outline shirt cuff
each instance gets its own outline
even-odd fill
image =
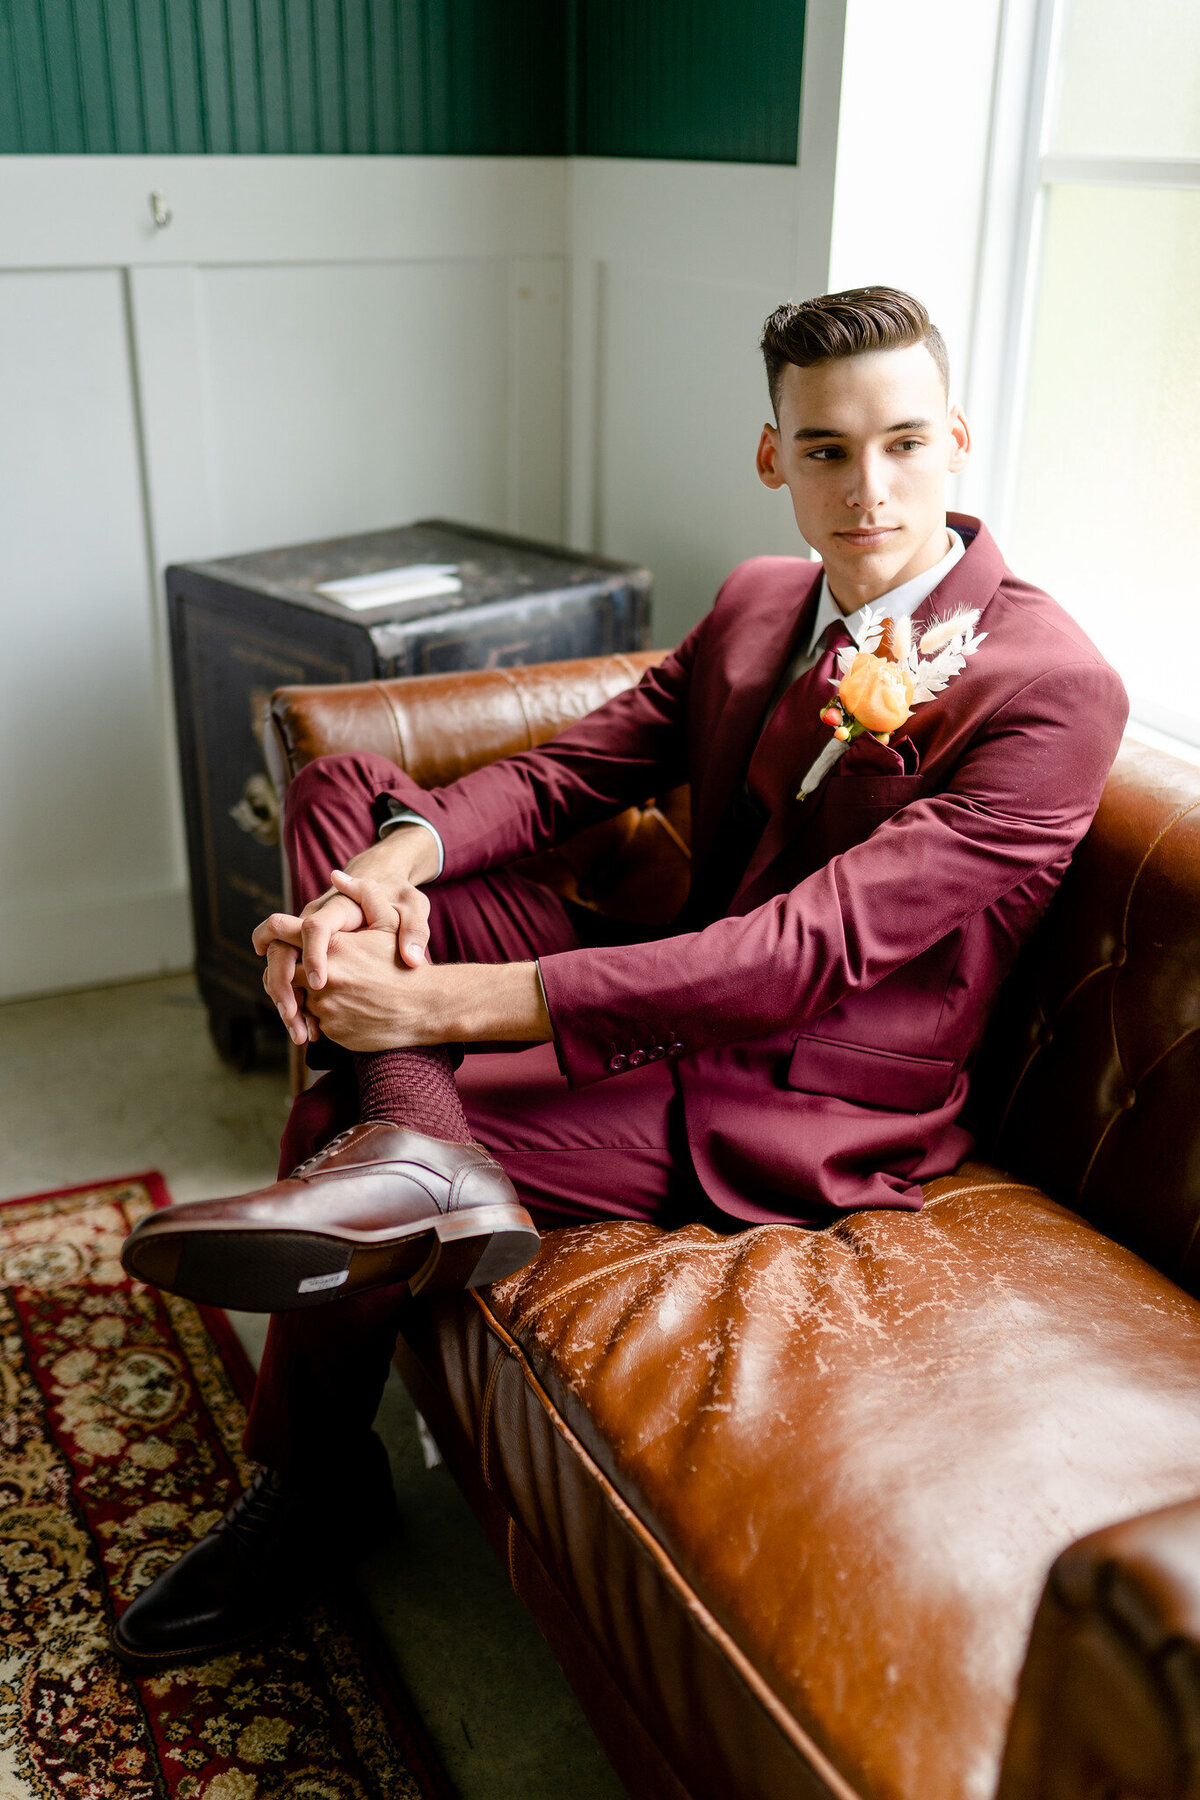
[[[401,825],[414,824],[422,826],[431,833],[436,843],[438,855],[438,865],[434,879],[440,878],[445,866],[445,846],[440,833],[430,822],[406,807],[399,801],[389,797],[386,803],[391,814],[378,826],[377,836],[380,841]]]

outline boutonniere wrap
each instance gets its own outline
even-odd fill
[[[931,625],[914,645],[910,618],[876,617],[870,608],[864,608],[861,641],[838,652],[839,676],[833,678],[837,693],[819,715],[834,734],[806,773],[796,796],[800,801],[816,789],[857,738],[868,732],[884,745],[910,717],[912,709],[942,691],[982,644],[988,633],[976,633],[978,610],[963,611]]]

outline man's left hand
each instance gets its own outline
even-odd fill
[[[303,992],[304,1007],[330,1039],[351,1051],[376,1051],[395,1047],[469,1041],[543,1041],[554,1036],[534,962],[489,965],[423,964],[413,969],[400,959],[395,932],[387,930],[375,895],[341,872],[335,882],[341,892],[359,901],[373,929],[338,934],[330,943],[326,979],[322,988]],[[304,988],[303,969],[297,972],[297,986]]]

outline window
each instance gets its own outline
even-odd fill
[[[1077,617],[1127,682],[1135,720],[1200,746],[1200,686],[1194,674],[1200,637],[1200,5],[1190,0],[1044,0],[1031,13],[1027,67],[1033,69],[1023,199],[1017,201],[1016,262],[1023,263],[1008,296],[1013,323],[1005,358],[1012,409],[1005,463],[994,479],[1004,547],[1018,573],[1046,588]]]

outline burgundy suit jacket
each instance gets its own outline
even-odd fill
[[[572,1086],[615,1078],[652,1055],[676,1058],[692,1160],[715,1205],[741,1220],[829,1218],[829,1208],[919,1207],[922,1182],[954,1169],[972,1147],[958,1120],[988,1011],[1015,954],[1046,907],[1095,811],[1128,714],[1122,683],[1074,621],[1045,594],[1013,577],[979,521],[952,515],[967,552],[914,615],[915,636],[934,618],[977,607],[988,639],[941,693],[912,712],[907,756],[863,737],[803,806],[790,797],[830,731],[806,706],[786,747],[762,847],[723,917],[660,941],[551,954],[540,962],[561,1065]],[[521,857],[649,795],[691,782],[694,892],[702,893],[729,854],[731,815],[778,679],[813,618],[821,565],[797,558],[762,557],[735,569],[706,617],[658,668],[544,747],[492,764],[424,797],[421,807],[446,840],[446,879]]]

